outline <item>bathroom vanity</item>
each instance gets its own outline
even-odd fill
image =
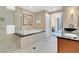
[[[57,46],[58,44],[58,53],[79,53],[79,38],[78,37],[74,38],[70,37],[71,38],[63,36],[59,36],[58,38],[57,36],[58,42]]]
[[[79,19],[78,15],[79,17],[79,12],[77,11],[79,11],[78,7],[67,7],[69,6],[63,8],[63,29],[62,33],[63,31],[62,35],[57,37],[57,43],[58,41],[57,47],[58,51],[57,49],[58,53],[79,53],[79,32],[78,34],[79,28]],[[72,11],[73,11],[73,12],[72,13]]]

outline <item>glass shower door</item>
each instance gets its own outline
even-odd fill
[[[17,37],[13,34],[15,33],[11,34],[8,34],[7,31],[7,26],[14,25],[14,11],[6,9],[6,6],[0,6],[0,52],[10,52],[17,49],[18,48],[16,44],[17,42],[16,38],[17,40]]]

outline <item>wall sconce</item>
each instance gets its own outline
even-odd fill
[[[36,22],[36,24],[40,24],[41,22],[41,20],[37,19]]]
[[[73,15],[72,13],[71,16],[72,20],[74,16]]]
[[[71,9],[70,12],[70,18],[73,19],[74,17],[74,9]]]

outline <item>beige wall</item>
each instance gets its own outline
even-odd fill
[[[78,28],[78,7],[65,7],[63,8],[64,20],[64,28],[67,27],[69,27],[69,24],[73,24],[75,28]],[[71,16],[73,13],[73,17]]]
[[[15,22],[13,23],[15,23],[18,30],[24,30],[34,28],[45,29],[45,11],[41,11],[36,13],[34,13],[25,9],[19,8],[21,7],[16,7],[15,17],[13,18],[15,18]],[[33,16],[33,21],[32,26],[23,25],[23,14],[28,14]],[[40,24],[36,24],[36,20],[40,20],[42,22]],[[18,23],[17,24],[17,22],[18,22]]]
[[[33,25],[36,29],[37,28],[45,30],[45,22],[46,16],[45,15],[45,11],[41,11],[39,12],[34,14],[34,19],[35,17]],[[36,20],[40,20],[40,23],[38,24],[36,24]]]
[[[22,15],[25,14],[32,15],[33,19],[32,19],[34,22],[34,13],[30,11],[28,11],[24,9],[22,9]],[[33,23],[32,21],[32,25],[28,26],[28,25],[22,25],[22,27],[23,31],[25,29],[32,29],[33,27]],[[22,17],[22,24],[23,24],[23,15]]]
[[[24,30],[33,28],[33,22],[31,26],[25,25],[23,25],[23,14],[25,14],[32,15],[33,19],[34,22],[34,13],[30,11],[28,11],[24,9],[23,9],[20,7],[16,7],[15,18],[14,16],[15,20],[15,24],[17,29],[16,31],[23,31]],[[18,22],[18,23],[17,24],[17,22]]]

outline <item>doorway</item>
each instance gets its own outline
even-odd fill
[[[58,12],[51,14],[51,24],[52,32],[52,36],[58,36],[62,35],[63,29],[63,13],[61,12]]]

